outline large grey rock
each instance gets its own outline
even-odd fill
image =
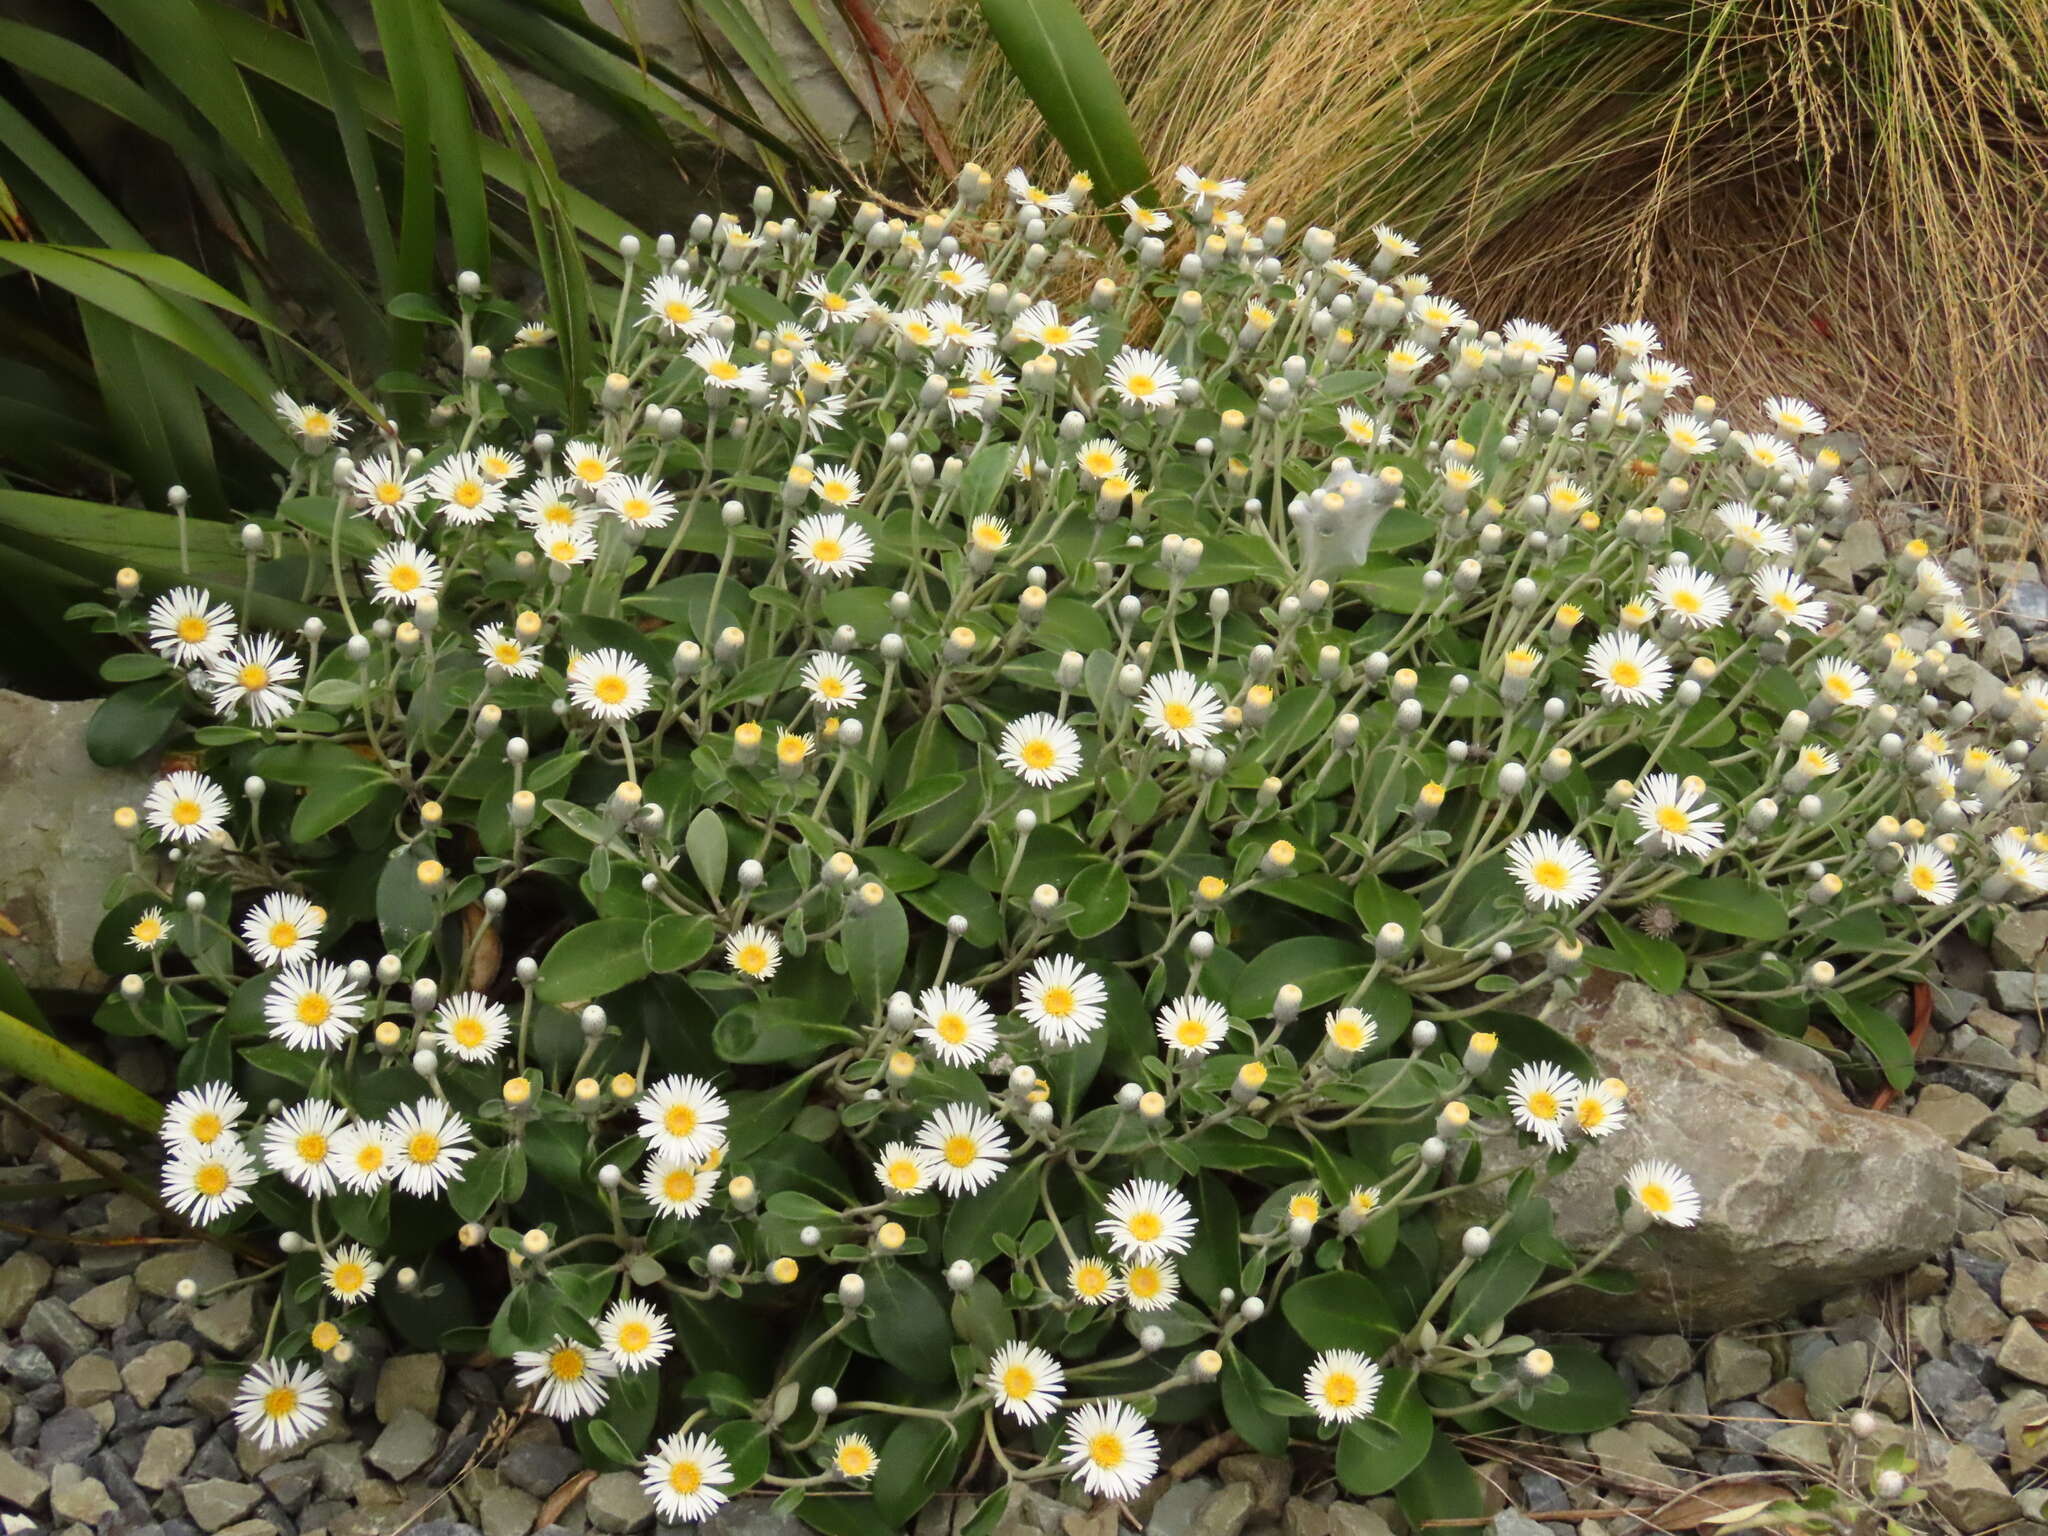
[[[9,829],[0,851],[0,952],[31,989],[88,992],[101,990],[108,980],[93,963],[90,944],[103,914],[103,898],[111,875],[125,865],[129,853],[111,818],[119,806],[141,803],[153,776],[144,768],[108,770],[91,763],[84,748],[84,730],[97,702],[54,703],[0,689],[0,823]]]
[[[1559,1239],[1583,1253],[1603,1244],[1615,1230],[1613,1193],[1633,1163],[1646,1156],[1668,1157],[1687,1169],[1704,1201],[1698,1227],[1661,1230],[1656,1245],[1631,1240],[1610,1261],[1635,1273],[1640,1288],[1627,1297],[1567,1290],[1539,1305],[1547,1320],[1589,1331],[1706,1333],[1748,1321],[1779,1318],[1809,1301],[1908,1267],[1948,1245],[1956,1229],[1961,1190],[1956,1155],[1942,1139],[1919,1125],[1851,1105],[1836,1089],[1761,1055],[1701,1000],[1685,994],[1665,997],[1633,981],[1597,982],[1548,1021],[1590,1051],[1603,1071],[1628,1081],[1630,1123],[1621,1133],[1588,1145],[1549,1186]],[[1491,1132],[1489,1157],[1504,1151],[1501,1132]]]

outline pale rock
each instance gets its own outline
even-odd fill
[[[152,1346],[131,1360],[121,1369],[121,1378],[126,1389],[141,1408],[150,1409],[170,1383],[189,1369],[195,1359],[192,1348],[181,1340],[167,1340]]]
[[[69,1406],[87,1408],[109,1401],[123,1390],[122,1376],[112,1357],[103,1353],[95,1353],[78,1359],[65,1371],[62,1378],[66,1402]]]
[[[1977,1139],[1995,1117],[1995,1111],[1971,1094],[1944,1084],[1931,1083],[1924,1086],[1910,1116],[1913,1123],[1926,1127],[1953,1148]]]
[[[1994,1357],[2000,1369],[2037,1384],[2048,1385],[2048,1343],[2025,1318],[2014,1318]]]
[[[16,1452],[0,1449],[0,1504],[9,1505],[32,1514],[41,1506],[49,1491],[49,1479],[42,1473],[23,1463]]]
[[[2000,1526],[2018,1517],[2020,1504],[1979,1453],[1967,1443],[1950,1446],[1945,1463],[1931,1471],[1924,1467],[1915,1480],[1926,1489],[1931,1503],[1966,1536]]]
[[[73,1313],[101,1333],[110,1332],[132,1316],[134,1311],[136,1286],[132,1275],[122,1275],[109,1280],[84,1293],[71,1303]]]
[[[1775,1363],[1768,1349],[1749,1340],[1729,1334],[1720,1334],[1708,1343],[1705,1359],[1706,1392],[1710,1406],[1753,1396],[1770,1384]]]
[[[39,1255],[24,1249],[15,1253],[0,1264],[0,1333],[11,1334],[19,1329],[28,1311],[49,1283],[52,1273],[52,1266]]]
[[[606,1473],[593,1480],[585,1494],[585,1508],[592,1526],[601,1532],[622,1533],[637,1531],[653,1524],[654,1508],[636,1473],[620,1471]]]
[[[217,1532],[245,1516],[262,1499],[262,1489],[258,1486],[210,1477],[182,1485],[181,1492],[188,1514],[204,1531]]]
[[[2007,1329],[2007,1316],[1968,1271],[1958,1266],[1950,1292],[1940,1307],[1940,1319],[1948,1337],[1979,1345],[1989,1345],[2001,1337]]]
[[[151,1430],[145,1442],[134,1475],[137,1485],[153,1492],[160,1492],[172,1486],[184,1472],[196,1451],[196,1437],[193,1429],[188,1425],[160,1426]]]
[[[380,1424],[388,1425],[409,1409],[430,1420],[438,1414],[444,1377],[444,1365],[441,1355],[422,1353],[396,1356],[386,1361],[378,1375],[375,1405],[376,1416]]]
[[[1805,1303],[1903,1269],[1948,1246],[1956,1227],[1960,1193],[1955,1152],[1926,1127],[1850,1104],[1837,1090],[1765,1059],[1697,997],[1660,995],[1639,983],[1596,979],[1577,1000],[1551,1011],[1549,1022],[1586,1048],[1604,1070],[1630,1083],[1631,1135],[1583,1145],[1576,1161],[1549,1185],[1559,1240],[1582,1253],[1603,1245],[1614,1230],[1613,1191],[1645,1147],[1663,1147],[1680,1157],[1703,1195],[1701,1223],[1623,1246],[1611,1262],[1637,1276],[1638,1291],[1620,1297],[1575,1289],[1535,1304],[1545,1321],[1586,1331],[1709,1332],[1751,1320],[1781,1318]],[[1526,1161],[1532,1154],[1499,1133],[1488,1133],[1488,1154]],[[1473,1213],[1491,1208],[1481,1198],[1464,1207]]]
[[[203,1292],[231,1282],[236,1277],[232,1261],[222,1250],[211,1245],[201,1244],[164,1251],[142,1261],[134,1271],[134,1279],[146,1294],[162,1299],[172,1299],[180,1279],[191,1277]]]

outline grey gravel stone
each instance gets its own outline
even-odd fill
[[[1945,1463],[1931,1471],[1924,1467],[1915,1479],[1928,1492],[1929,1501],[1961,1531],[1967,1534],[1985,1531],[2015,1519],[2021,1511],[2018,1502],[1976,1449],[1966,1444],[1950,1448]]]
[[[261,1502],[262,1490],[258,1487],[222,1479],[203,1479],[181,1485],[181,1492],[187,1511],[196,1523],[206,1532],[217,1532],[239,1520]]]
[[[1641,1379],[1654,1385],[1666,1385],[1690,1370],[1692,1359],[1691,1345],[1681,1334],[1635,1335],[1623,1341],[1620,1357],[1631,1365]]]
[[[12,1333],[20,1327],[29,1309],[47,1286],[53,1273],[51,1265],[38,1255],[23,1249],[0,1263],[0,1332]]]
[[[105,1438],[106,1428],[94,1414],[85,1408],[69,1407],[49,1417],[42,1426],[37,1442],[39,1453],[51,1460],[81,1463],[99,1449]]]
[[[73,1407],[86,1408],[109,1401],[123,1390],[123,1379],[111,1356],[101,1351],[77,1359],[65,1372],[62,1379],[66,1403]]]
[[[1726,1403],[1717,1409],[1720,1419],[1719,1430],[1723,1444],[1733,1451],[1755,1454],[1764,1450],[1770,1436],[1779,1425],[1779,1416],[1760,1403],[1746,1399]]]
[[[118,1507],[100,1480],[85,1474],[81,1468],[68,1463],[59,1463],[51,1469],[50,1507],[53,1516],[89,1526],[97,1525],[118,1512]]]
[[[2048,1009],[2048,976],[2040,976],[2030,970],[1997,970],[1990,973],[1992,995],[1999,1008],[2009,1012],[2036,1014]]]
[[[23,1344],[10,1349],[0,1361],[0,1368],[10,1381],[21,1387],[33,1388],[57,1381],[57,1369],[47,1353],[34,1345]]]
[[[431,1354],[410,1354],[393,1357],[384,1364],[377,1378],[375,1413],[379,1423],[390,1425],[408,1408],[431,1421],[439,1412],[444,1372],[442,1357]]]
[[[1971,1372],[1949,1361],[1929,1360],[1921,1363],[1913,1373],[1914,1386],[1925,1405],[1943,1427],[1956,1434],[1986,1421],[1995,1409],[1995,1402],[1980,1380]]]
[[[222,1250],[211,1245],[200,1244],[195,1246],[167,1250],[142,1261],[133,1271],[137,1284],[147,1295],[167,1300],[173,1298],[179,1280],[189,1277],[205,1292],[235,1279],[232,1261]]]
[[[540,1500],[520,1489],[501,1484],[485,1493],[478,1502],[477,1512],[484,1536],[527,1536],[539,1511]]]
[[[565,1480],[581,1468],[581,1458],[576,1452],[564,1446],[526,1440],[509,1445],[498,1461],[497,1468],[504,1481],[539,1499],[547,1497]]]
[[[1276,1519],[1284,1509],[1293,1475],[1293,1466],[1286,1458],[1249,1454],[1222,1457],[1217,1466],[1218,1474],[1226,1484],[1241,1483],[1253,1488],[1255,1496],[1253,1518]]]
[[[21,1340],[40,1348],[62,1367],[96,1348],[99,1342],[92,1329],[76,1317],[65,1303],[57,1298],[46,1296],[31,1305],[21,1328]]]
[[[366,1455],[368,1462],[395,1480],[401,1481],[419,1471],[435,1456],[441,1446],[442,1432],[432,1421],[409,1407],[404,1410],[385,1428]]]
[[[144,1443],[134,1476],[138,1485],[153,1492],[160,1492],[172,1486],[181,1476],[193,1458],[196,1448],[196,1432],[188,1425],[153,1428]]]
[[[42,1473],[27,1465],[14,1453],[0,1451],[0,1502],[32,1514],[41,1508],[49,1490],[49,1479]]]
[[[1227,1483],[1201,1505],[1187,1531],[1187,1536],[1238,1536],[1251,1518],[1258,1495],[1248,1483]]]
[[[1155,1504],[1146,1526],[1147,1536],[1188,1536],[1197,1513],[1216,1491],[1219,1485],[1209,1477],[1199,1476],[1171,1485]]]
[[[70,1306],[74,1315],[102,1333],[110,1332],[129,1319],[133,1312],[136,1287],[132,1275],[122,1275],[104,1282],[71,1301]]]
[[[1859,1341],[1832,1346],[1805,1363],[1800,1373],[1807,1390],[1810,1408],[1816,1417],[1834,1417],[1844,1408],[1861,1400],[1869,1372],[1870,1350],[1868,1345]]]
[[[585,1492],[585,1507],[592,1525],[599,1531],[620,1533],[636,1531],[652,1525],[654,1517],[653,1505],[634,1473],[621,1471],[605,1473],[594,1480]]]
[[[152,1345],[122,1366],[121,1375],[126,1390],[139,1406],[147,1408],[155,1404],[170,1383],[191,1367],[195,1358],[191,1347],[181,1340],[168,1340]]]

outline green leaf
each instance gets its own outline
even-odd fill
[[[902,795],[891,801],[887,809],[870,823],[870,830],[876,830],[939,804],[950,798],[967,784],[967,776],[963,773],[949,773],[930,776],[919,781]]]
[[[56,1090],[79,1104],[126,1121],[146,1131],[154,1132],[162,1120],[162,1106],[121,1078],[10,1013],[0,1012],[0,1069]]]
[[[1267,1396],[1275,1390],[1256,1365],[1239,1349],[1232,1348],[1225,1355],[1225,1363],[1221,1378],[1221,1397],[1229,1424],[1248,1444],[1265,1455],[1278,1456],[1285,1454],[1288,1441],[1288,1421],[1268,1406]]]
[[[713,943],[715,931],[711,918],[699,915],[671,913],[657,919],[645,929],[645,960],[653,972],[675,972],[694,964],[708,953]]]
[[[1670,940],[1649,935],[1627,924],[1611,913],[1601,912],[1598,920],[1615,953],[1633,976],[1665,995],[1675,994],[1683,985],[1687,960],[1686,953]]]
[[[888,994],[895,989],[908,953],[908,923],[902,905],[893,892],[885,892],[883,903],[872,910],[848,917],[841,941],[846,956],[848,977],[857,997],[872,1012],[879,1012]]]
[[[1880,1009],[1842,993],[1828,991],[1822,999],[1843,1026],[1871,1051],[1893,1089],[1905,1090],[1915,1078],[1916,1060],[1910,1036],[1891,1015]]]
[[[1369,950],[1352,940],[1312,935],[1285,939],[1261,950],[1246,963],[1231,987],[1230,1012],[1243,1018],[1269,1018],[1280,986],[1291,982],[1301,988],[1303,1008],[1315,1007],[1344,995],[1362,978],[1371,958]]]
[[[705,807],[693,817],[685,833],[685,849],[692,868],[713,903],[719,900],[728,858],[728,838],[724,823],[714,810]]]
[[[870,1267],[868,1286],[870,1313],[865,1323],[875,1351],[889,1364],[918,1381],[933,1382],[950,1379],[953,1333],[946,1306],[928,1279],[901,1264],[885,1263]]]
[[[309,787],[294,811],[290,834],[293,842],[310,842],[326,834],[372,804],[383,792],[397,788],[391,777],[358,758],[352,766],[322,776]]]
[[[183,679],[174,677],[126,686],[103,700],[86,725],[85,743],[88,756],[94,763],[108,768],[132,762],[161,744],[181,714]]]
[[[1073,0],[981,0],[982,14],[1017,79],[1072,162],[1094,178],[1094,199],[1103,207],[1146,186],[1150,175],[1116,80]]]
[[[1790,920],[1782,899],[1770,889],[1733,876],[1702,876],[1685,879],[1664,892],[1659,899],[1686,921],[1716,933],[1763,941],[1782,940],[1790,930]]]
[[[1434,1421],[1413,1372],[1402,1369],[1386,1370],[1372,1416],[1346,1426],[1340,1437],[1337,1456],[1337,1476],[1349,1492],[1367,1497],[1381,1495],[1401,1483],[1421,1462],[1429,1450],[1435,1434]]]
[[[1502,1413],[1533,1427],[1563,1434],[1589,1434],[1621,1422],[1630,1413],[1630,1397],[1617,1373],[1597,1349],[1579,1340],[1560,1340],[1548,1346],[1554,1362],[1552,1381],[1564,1383],[1564,1392],[1538,1392],[1528,1404],[1518,1404],[1512,1397],[1497,1405]]]
[[[1011,1170],[986,1189],[955,1202],[947,1218],[941,1253],[947,1264],[965,1259],[980,1267],[994,1258],[998,1251],[993,1240],[998,1233],[1014,1236],[1028,1225],[1037,1204],[1041,1172],[1036,1168]]]
[[[1121,867],[1107,860],[1090,862],[1071,882],[1066,893],[1066,899],[1081,908],[1069,920],[1069,929],[1077,939],[1091,938],[1112,930],[1124,919],[1132,897],[1131,883]]]
[[[1422,1531],[1432,1521],[1475,1522],[1484,1512],[1484,1492],[1478,1478],[1448,1435],[1440,1431],[1434,1433],[1417,1468],[1396,1488],[1396,1498],[1411,1528]]]
[[[1313,1350],[1355,1349],[1373,1357],[1382,1353],[1402,1335],[1405,1325],[1391,1302],[1371,1279],[1352,1271],[1334,1270],[1297,1281],[1283,1290],[1281,1311],[1299,1338]]]
[[[559,1005],[597,1000],[649,975],[650,968],[644,936],[647,925],[635,919],[613,918],[586,923],[558,939],[543,962],[536,990],[542,1001]]]

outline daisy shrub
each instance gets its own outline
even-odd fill
[[[828,1532],[898,1530],[933,1492],[964,1479],[992,1529],[1016,1483],[1057,1478],[1108,1502],[1138,1498],[1185,1422],[1225,1424],[1266,1453],[1321,1436],[1349,1490],[1476,1518],[1481,1495],[1450,1434],[1498,1418],[1582,1434],[1620,1418],[1628,1399],[1595,1350],[1515,1332],[1514,1309],[1565,1287],[1627,1288],[1627,1262],[1716,1216],[1675,1148],[1649,1144],[1629,1088],[1541,1018],[1598,970],[1701,993],[1750,1029],[1831,1041],[1848,1070],[1905,1081],[1912,1053],[1886,1005],[1942,938],[2048,886],[2029,798],[2048,761],[2048,690],[1981,667],[1970,599],[1923,545],[1907,544],[1858,596],[1821,571],[1853,496],[1812,405],[1714,401],[1640,322],[1576,341],[1527,318],[1489,329],[1433,286],[1396,230],[1348,260],[1326,232],[1242,213],[1243,183],[1187,168],[1171,211],[968,169],[946,209],[908,220],[826,194],[623,244],[592,305],[536,321],[468,275],[406,313],[443,329],[445,370],[279,411],[297,448],[277,498],[235,533],[250,575],[239,593],[126,572],[81,614],[120,648],[97,739],[167,754],[156,787],[116,819],[132,844],[99,944],[120,985],[99,1020],[179,1054],[161,1175],[166,1203],[203,1226],[276,1234],[283,1274],[235,1414],[269,1448],[319,1431],[368,1331],[509,1363],[528,1409],[569,1422],[591,1465],[633,1469],[669,1521],[768,1496]],[[1609,1137],[1619,1146],[1612,1238],[1583,1256],[1553,1237],[1548,1181]],[[187,543],[217,533],[173,496]]]

